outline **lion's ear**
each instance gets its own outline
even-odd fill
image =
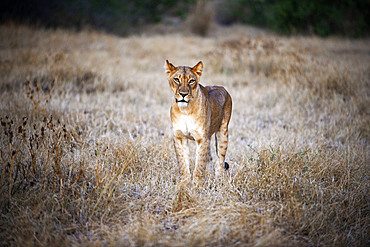
[[[171,73],[173,71],[177,68],[167,60],[166,59],[165,65],[164,67],[167,74],[168,77]]]
[[[199,61],[192,69],[192,71],[198,75],[199,76],[203,75],[202,74],[203,69],[203,65],[202,61]]]

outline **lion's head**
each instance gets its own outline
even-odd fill
[[[193,98],[194,93],[199,85],[200,76],[202,75],[203,65],[202,61],[198,62],[194,67],[182,66],[177,67],[172,64],[166,59],[165,67],[170,87],[174,94],[176,102],[177,102],[178,106],[182,107],[186,107]]]

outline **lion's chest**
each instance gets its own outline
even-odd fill
[[[174,134],[178,136],[179,137],[185,137],[190,139],[193,140],[200,138],[202,131],[201,125],[200,125],[195,117],[191,115],[180,114],[172,124]]]

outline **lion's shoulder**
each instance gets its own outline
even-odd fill
[[[207,90],[209,97],[215,99],[220,106],[224,106],[226,101],[229,96],[230,98],[230,96],[224,87],[220,86],[206,86],[205,89]]]

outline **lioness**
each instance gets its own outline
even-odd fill
[[[228,169],[229,165],[225,161],[225,157],[228,145],[228,125],[231,117],[232,107],[232,99],[228,92],[222,86],[203,86],[199,83],[203,68],[203,64],[200,60],[194,67],[182,66],[175,67],[166,59],[165,67],[169,84],[175,96],[170,110],[174,141],[177,158],[180,168],[181,180],[186,183],[190,183],[191,179],[189,155],[189,150],[187,144],[188,139],[196,141],[196,163],[193,175],[193,184],[198,185],[203,181],[206,168],[206,163],[209,163],[211,172],[213,173],[212,157],[210,151],[210,138],[215,132],[216,147],[216,151],[218,158],[215,169],[215,175],[217,180],[221,179],[223,175],[223,169]]]

